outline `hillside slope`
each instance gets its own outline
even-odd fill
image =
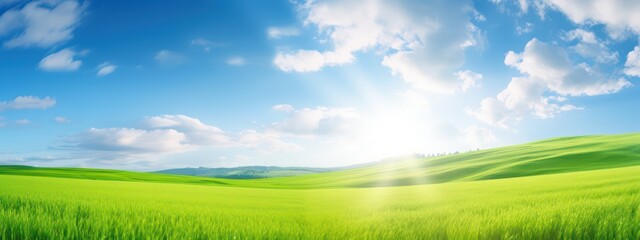
[[[299,176],[258,179],[235,180],[148,173],[140,173],[114,170],[59,168],[37,168],[8,166],[0,167],[0,174],[4,174],[114,180],[166,182],[270,188],[330,188],[400,186],[459,181],[468,181],[507,178],[624,167],[640,165],[640,133],[631,134],[571,137],[558,138],[518,145],[432,158],[412,158],[387,161],[360,168]]]
[[[207,185],[229,185],[229,180],[204,177],[185,176],[127,171],[119,170],[102,169],[80,168],[45,168],[25,166],[8,165],[4,166],[0,166],[0,175],[13,175],[36,176],[47,177],[70,178],[78,179],[101,180],[126,181],[152,182],[175,183],[200,184]]]
[[[334,172],[282,178],[264,179],[254,180],[258,184],[279,187],[321,188],[326,187],[366,187],[412,185],[456,181],[467,181],[506,178],[603,169],[640,165],[640,133],[631,134],[569,137],[557,138],[524,144],[433,158],[412,158],[386,162],[366,167]]]

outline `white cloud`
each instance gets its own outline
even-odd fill
[[[15,123],[19,125],[27,125],[31,123],[31,121],[27,119],[19,119],[21,120],[16,120]]]
[[[565,104],[558,100],[558,98],[553,96],[547,97],[543,96],[542,88],[527,78],[514,78],[510,83],[508,88],[502,91],[496,98],[492,97],[483,99],[478,110],[466,109],[467,114],[474,116],[479,120],[490,125],[503,128],[507,128],[529,115],[542,119],[553,118],[558,114],[565,111],[579,110],[580,108],[570,104]]]
[[[508,4],[511,5],[515,6],[519,9],[518,15],[526,14],[527,13],[529,8],[529,4],[528,0],[515,0],[511,1],[495,0],[489,0],[494,4],[496,4],[501,12],[504,12],[508,10],[506,5]]]
[[[486,17],[475,9],[473,9],[473,15],[475,20],[479,22],[482,22],[486,21]]]
[[[74,71],[79,69],[82,63],[80,60],[75,60],[74,58],[77,54],[76,52],[68,48],[55,53],[49,55],[42,59],[39,64],[39,68],[46,71]]]
[[[332,45],[332,50],[325,51],[311,50],[283,51],[277,54],[273,63],[284,71],[310,72],[318,71],[324,67],[345,64],[355,61],[354,53],[377,49],[384,55],[382,64],[390,69],[392,73],[400,76],[406,81],[419,88],[436,92],[452,92],[461,89],[462,80],[456,78],[455,73],[460,71],[464,61],[464,52],[467,47],[481,45],[481,31],[470,22],[475,12],[468,1],[433,1],[425,2],[403,1],[384,1],[368,0],[355,2],[349,1],[310,1],[299,6],[305,20],[305,25],[315,25],[323,35],[327,37],[326,42]],[[430,4],[425,6],[419,4]]]
[[[488,124],[505,128],[530,114],[542,119],[551,118],[561,112],[582,109],[579,107],[564,103],[566,98],[552,95],[557,94],[561,96],[591,96],[615,93],[632,85],[627,80],[620,78],[616,79],[607,77],[603,74],[594,70],[585,63],[573,64],[569,59],[569,55],[563,48],[542,42],[534,38],[526,44],[525,49],[522,53],[516,53],[510,50],[505,57],[504,63],[519,70],[525,76],[512,78],[507,88],[498,94],[496,98],[485,98],[477,110],[467,109],[467,113]],[[585,42],[597,42],[597,38],[591,38],[588,33],[569,33],[577,36]]]
[[[86,8],[86,4],[81,4],[77,1],[69,0],[64,1],[34,1],[27,4],[20,8],[11,9],[5,12],[0,18],[0,36],[16,32],[14,37],[4,42],[4,46],[9,48],[34,46],[41,47],[49,47],[68,40],[73,37],[73,31],[79,23],[84,11]]]
[[[230,139],[227,134],[217,127],[204,124],[198,119],[183,115],[163,115],[159,116],[149,117],[144,120],[144,124],[147,128],[154,129],[173,129],[178,131],[184,133],[186,137],[185,141],[190,144],[195,145],[204,145],[227,146],[232,144]]]
[[[566,33],[565,39],[569,41],[576,40],[576,39],[581,41],[585,43],[589,43],[594,44],[599,42],[597,38],[593,32],[587,30],[581,29],[575,29]]]
[[[617,52],[611,52],[603,43],[597,44],[591,44],[579,43],[572,48],[582,56],[590,59],[594,59],[596,62],[603,63],[616,63],[619,57]]]
[[[563,38],[567,41],[572,41],[577,40],[578,42],[575,46],[570,47],[583,57],[588,58],[600,63],[616,63],[618,60],[618,53],[610,51],[604,42],[600,41],[593,32],[582,29],[575,29],[566,33],[566,36]]]
[[[541,19],[545,20],[545,10],[550,7],[548,3],[543,0],[515,0],[511,1],[495,0],[489,0],[497,6],[499,11],[503,13],[513,14],[518,16],[522,16],[528,13],[531,8],[535,9],[537,14]],[[512,11],[510,7],[515,7],[517,11]]]
[[[14,109],[44,109],[52,107],[56,104],[56,100],[50,97],[46,97],[42,99],[38,97],[32,96],[20,96],[11,101],[6,101],[0,102],[0,111]]]
[[[543,94],[545,89],[543,85],[539,82],[533,79],[529,78],[517,77],[519,78],[513,78],[506,88],[498,94],[497,99],[504,103],[508,109],[520,109],[525,110],[529,108],[531,103],[536,103]]]
[[[54,121],[58,123],[70,123],[71,121],[66,118],[61,116],[58,116],[54,118]]]
[[[528,4],[527,0],[518,0],[519,5],[522,13],[527,13],[529,5]]]
[[[202,48],[204,52],[208,52],[213,48],[222,46],[223,44],[216,42],[211,41],[203,38],[198,38],[194,39],[190,42],[191,46],[197,46]]]
[[[9,10],[0,16],[0,36],[2,36],[12,31],[21,27],[22,16],[21,16],[20,12],[13,10]]]
[[[159,63],[163,65],[178,65],[183,63],[185,59],[182,55],[168,50],[161,50],[155,53],[154,59]]]
[[[117,66],[108,62],[104,62],[98,66],[97,76],[101,76],[100,77],[108,75],[114,72],[117,68]]]
[[[624,36],[624,32],[629,30],[637,34],[640,33],[640,16],[636,13],[640,12],[640,2],[632,0],[590,0],[576,1],[554,0],[544,0],[546,7],[558,10],[562,12],[572,21],[579,24],[589,25],[595,23],[600,23],[605,25],[609,33],[612,38],[619,38]]]
[[[291,112],[295,110],[295,109],[292,105],[286,104],[280,104],[272,106],[272,110],[274,111],[281,112]]]
[[[527,22],[522,26],[517,26],[516,28],[516,32],[518,35],[522,35],[528,33],[532,31],[534,26],[532,23],[528,22]]]
[[[542,83],[534,79],[528,78],[521,77],[517,78],[513,78],[509,84],[508,87],[498,94],[497,99],[503,103],[507,109],[516,115],[515,118],[522,118],[530,110],[534,116],[544,119],[553,117],[560,112],[579,109],[577,107],[567,104],[561,106],[559,101],[554,101],[558,98],[552,97],[544,97],[545,87]]]
[[[121,160],[143,155],[154,155],[190,151],[208,147],[221,148],[245,148],[252,149],[262,154],[274,152],[291,152],[299,150],[303,147],[284,141],[281,133],[270,129],[261,132],[250,129],[241,131],[237,133],[228,133],[217,127],[206,124],[195,118],[183,115],[163,115],[145,118],[139,128],[92,128],[69,139],[71,146],[81,150],[102,152],[98,154],[92,153],[97,159],[116,160]],[[154,159],[145,158],[139,161],[154,161]],[[55,121],[67,119],[57,117]]]
[[[640,77],[640,46],[635,46],[634,49],[627,54],[627,59],[625,63],[624,73],[627,75],[631,76]]]
[[[465,109],[465,112],[470,115],[475,117],[479,120],[488,124],[499,127],[506,128],[514,122],[520,119],[520,117],[516,116],[506,107],[504,103],[500,101],[495,98],[490,97],[482,100],[480,106],[477,110],[473,110],[469,108]]]
[[[82,134],[76,137],[72,140],[78,143],[78,147],[91,150],[106,151],[133,152],[133,153],[166,152],[184,151],[189,147],[185,142],[186,138],[185,134],[172,129],[159,129],[147,130],[127,128],[92,128]]]
[[[297,28],[289,27],[269,27],[267,30],[267,34],[269,38],[276,39],[283,37],[291,36],[295,36],[299,34],[299,30]]]
[[[505,59],[505,64],[518,69],[522,74],[527,74],[532,78],[542,81],[551,90],[562,95],[578,96],[583,95],[591,96],[614,93],[622,89],[631,85],[626,79],[610,79],[603,74],[596,71],[586,64],[583,63],[574,65],[570,62],[568,54],[563,48],[542,42],[534,38],[526,44],[524,52],[517,54],[510,50]]]
[[[464,92],[473,87],[477,87],[479,86],[479,82],[484,77],[480,74],[473,72],[469,70],[464,70],[466,71],[460,71],[455,74],[458,78],[458,79],[462,80],[461,90]]]
[[[287,119],[272,124],[271,128],[279,132],[292,135],[307,136],[311,137],[325,135],[334,135],[348,132],[353,126],[358,117],[358,113],[353,108],[337,108],[318,107],[314,108],[305,108],[291,111]]]
[[[242,66],[246,64],[246,60],[243,58],[239,56],[235,56],[228,58],[226,62],[228,65],[235,66]]]
[[[277,54],[274,60],[274,64],[281,70],[287,72],[310,72],[319,71],[323,66],[327,64],[326,61],[325,56],[321,53],[317,51],[304,50],[300,50],[291,53],[281,52]]]

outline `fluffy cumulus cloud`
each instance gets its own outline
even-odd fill
[[[4,101],[0,102],[0,111],[15,109],[46,109],[52,107],[56,104],[56,99],[49,97],[41,98],[33,96],[20,96],[10,101]]]
[[[307,136],[315,136],[336,135],[349,132],[354,126],[358,118],[358,114],[353,108],[334,108],[320,107],[312,108],[294,109],[288,109],[289,115],[285,120],[273,123],[271,127],[274,130],[288,135]],[[276,105],[273,109],[281,109],[285,107],[282,105]]]
[[[96,75],[101,77],[104,76],[108,75],[114,72],[117,68],[117,66],[108,62],[105,62],[99,65],[98,66]]]
[[[565,103],[567,96],[590,96],[614,93],[632,84],[622,78],[610,78],[599,72],[584,63],[575,64],[570,61],[569,54],[562,47],[542,42],[534,38],[527,43],[522,53],[508,52],[503,63],[520,71],[525,76],[512,78],[508,86],[495,97],[486,98],[481,103],[480,107],[476,110],[467,109],[467,112],[482,121],[495,126],[506,127],[529,114],[542,118],[550,118],[561,112],[579,109],[579,107]],[[587,42],[596,42],[595,38],[591,38],[587,36],[580,37]]]
[[[272,110],[278,112],[291,112],[295,110],[295,109],[292,105],[288,104],[280,104],[272,106]]]
[[[539,11],[552,10],[556,10],[562,12],[569,19],[575,23],[585,26],[591,26],[596,24],[600,24],[604,25],[610,37],[614,39],[623,39],[631,35],[640,35],[640,15],[636,14],[640,11],[640,2],[631,0],[592,0],[574,1],[552,0],[533,0]],[[599,42],[592,33],[582,30],[574,31],[568,33],[569,37],[574,36],[581,39],[581,43],[575,46],[575,50],[579,52],[581,55],[591,57],[600,62],[613,62],[617,61],[618,53],[609,51],[600,40]],[[630,76],[638,76],[638,71],[635,57],[639,52],[635,49],[627,54],[627,59],[625,66],[624,73]]]
[[[634,49],[627,54],[627,59],[625,63],[624,73],[630,76],[640,77],[640,46],[636,46]]]
[[[640,11],[640,2],[632,0],[583,0],[577,1],[555,0],[520,0],[516,1],[494,0],[489,0],[497,5],[502,12],[509,11],[509,5],[516,5],[518,9],[519,15],[526,13],[530,8],[534,8],[543,20],[548,11],[558,11],[565,15],[571,21],[577,24],[585,26],[591,26],[597,24],[603,24],[611,37],[615,39],[625,38],[631,33],[640,34],[640,17],[637,16],[637,12]]]
[[[68,40],[73,37],[73,31],[79,23],[82,16],[86,8],[86,4],[82,4],[77,1],[71,0],[52,0],[50,1],[34,1],[26,4],[20,7],[9,9],[0,16],[0,36],[10,36],[12,37],[4,42],[4,46],[9,48],[18,47],[28,47],[32,46],[43,47],[49,47]]]
[[[46,71],[74,71],[79,69],[82,63],[80,60],[74,59],[77,54],[74,50],[67,48],[49,55],[42,59],[39,64],[39,68]]]
[[[587,25],[595,23],[599,23],[605,25],[610,35],[614,38],[623,37],[625,32],[630,31],[637,34],[640,33],[640,16],[637,14],[640,10],[640,2],[632,0],[588,0],[576,1],[554,0],[545,0],[543,1],[537,0],[539,6],[543,6],[560,11],[566,15],[573,22]]]
[[[479,86],[479,84],[480,80],[484,77],[480,74],[473,72],[469,70],[464,70],[466,71],[460,71],[456,73],[455,72],[456,77],[462,81],[461,89],[462,91],[466,91],[471,88]]]
[[[260,153],[287,152],[293,152],[302,149],[302,147],[284,140],[282,133],[271,129],[260,131],[249,129],[236,133],[226,132],[215,126],[206,124],[198,119],[183,115],[159,115],[145,118],[138,128],[92,128],[82,133],[69,138],[69,143],[72,148],[93,152],[89,155],[95,156],[99,159],[113,161],[125,161],[137,156],[176,153],[195,150],[208,147],[219,148],[242,148],[252,150]],[[55,118],[58,123],[67,119],[61,118]]]
[[[320,70],[324,67],[350,63],[356,60],[355,53],[375,49],[383,55],[382,65],[388,67],[392,73],[401,77],[407,82],[418,88],[438,92],[452,92],[464,89],[465,80],[458,77],[456,73],[463,71],[464,53],[466,48],[479,45],[481,41],[481,32],[470,20],[476,12],[468,1],[389,1],[368,0],[364,1],[307,1],[299,6],[306,26],[315,26],[331,46],[330,50],[305,50],[281,51],[275,57],[274,64],[283,71],[307,72]]]
[[[180,151],[186,150],[188,146],[185,142],[186,138],[185,134],[173,129],[154,129],[148,130],[128,128],[91,128],[81,135],[74,137],[73,141],[78,142],[77,147],[93,150],[104,151],[112,151],[136,153],[146,153],[151,152],[156,153]]]
[[[479,120],[488,124],[499,127],[506,128],[510,125],[513,120],[518,120],[520,117],[513,116],[508,108],[506,108],[505,104],[497,99],[492,97],[482,99],[479,109],[473,110],[469,108],[465,109],[466,113],[475,117]]]
[[[278,66],[282,71],[289,72],[295,71],[296,72],[311,72],[318,71],[326,65],[332,65],[336,63],[328,63],[324,55],[318,51],[312,50],[299,50],[295,52],[281,52],[277,54],[274,60],[274,64]]]
[[[196,145],[202,145],[225,146],[231,145],[231,140],[224,131],[217,127],[205,124],[198,119],[183,115],[163,115],[159,116],[149,117],[144,120],[144,125],[152,129],[161,129],[168,130],[173,129],[185,134],[186,138],[184,139],[187,144]]]
[[[526,74],[531,78],[541,81],[547,87],[552,91],[562,95],[578,96],[583,95],[592,96],[617,92],[625,87],[630,86],[630,83],[624,79],[611,79],[603,74],[596,71],[586,64],[582,63],[578,64],[572,64],[569,59],[568,53],[561,47],[555,45],[542,42],[534,38],[526,44],[524,51],[520,54],[509,51],[505,59],[505,64],[518,69],[521,73]]]
[[[566,33],[565,40],[570,41],[577,41],[577,45],[570,47],[583,57],[588,59],[592,59],[596,62],[601,63],[616,63],[618,60],[618,53],[610,50],[606,45],[606,43],[598,39],[594,33],[590,31],[582,29],[575,29]]]
[[[580,109],[573,105],[564,103],[565,98],[554,96],[544,96],[545,88],[539,81],[530,78],[522,77],[517,77],[512,79],[507,88],[503,90],[495,97],[484,98],[477,110],[466,109],[467,113],[488,124],[499,127],[506,128],[530,114],[542,119],[551,118],[561,112]]]

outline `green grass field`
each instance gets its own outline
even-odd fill
[[[640,239],[640,134],[623,135],[564,138],[436,158],[399,160],[357,169],[292,177],[246,180],[232,180],[93,169],[0,167],[0,239],[359,239]]]

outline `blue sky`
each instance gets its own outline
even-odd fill
[[[639,18],[640,2],[591,0],[579,2],[554,0],[404,1],[188,1],[152,1],[0,0],[0,163],[45,166],[72,166],[148,170],[179,167],[224,167],[246,165],[313,166],[342,166],[416,153],[430,154],[502,146],[558,136],[638,132],[640,121],[638,79],[640,75]]]

